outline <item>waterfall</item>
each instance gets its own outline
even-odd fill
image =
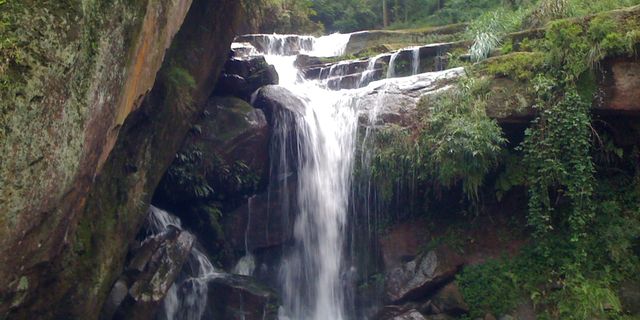
[[[420,65],[420,47],[414,47],[412,50],[412,75],[415,75],[419,73]]]
[[[245,256],[241,258],[233,269],[233,273],[238,275],[249,276],[253,275],[255,268],[255,258],[249,249],[249,232],[251,224],[251,219],[253,203],[256,196],[248,197],[247,203],[248,207],[247,224],[245,230]]]
[[[391,57],[389,63],[386,78],[391,78],[395,77],[396,73],[396,61],[401,51],[400,50],[395,52],[394,52]]]
[[[269,63],[274,64],[280,76],[280,85],[299,95],[305,102],[303,114],[293,121],[282,121],[295,124],[295,140],[275,142],[282,148],[295,151],[298,188],[298,211],[294,225],[294,243],[283,259],[280,274],[284,304],[283,318],[297,319],[345,319],[343,278],[345,267],[343,263],[344,234],[347,218],[357,117],[353,99],[342,92],[326,90],[321,83],[301,80],[294,65],[295,56],[288,56],[280,54],[269,54],[265,57]],[[345,35],[333,35],[317,39],[310,54],[318,56],[325,55],[340,55],[342,50],[336,43],[346,44]],[[328,73],[335,74],[340,70],[335,68]],[[286,163],[286,159],[281,159],[279,163]],[[286,151],[282,156],[287,157]]]
[[[201,319],[206,309],[207,303],[208,280],[221,275],[211,263],[203,252],[195,245],[191,251],[186,264],[177,280],[170,288],[163,302],[163,311],[158,316],[159,319],[173,320],[197,320]],[[149,210],[148,222],[149,228],[148,232],[150,237],[167,231],[171,228],[177,228],[182,230],[182,225],[180,219],[161,209],[151,206]]]
[[[358,84],[358,88],[364,86],[368,84],[373,80],[374,74],[376,70],[376,65],[379,59],[383,57],[383,56],[387,56],[387,54],[380,54],[376,56],[371,58],[370,57],[366,70],[362,72],[361,77]]]
[[[360,271],[353,256],[361,253],[353,251],[353,242],[359,241],[348,228],[363,227],[351,214],[358,210],[353,203],[354,193],[353,176],[357,145],[366,150],[371,148],[379,117],[387,106],[414,105],[424,92],[435,90],[440,79],[459,76],[463,69],[414,75],[410,77],[383,80],[371,82],[376,63],[385,54],[370,59],[360,79],[361,88],[346,90],[328,90],[325,79],[340,74],[345,63],[338,63],[321,71],[319,80],[305,80],[295,65],[296,51],[313,56],[338,56],[343,55],[349,36],[337,34],[318,38],[300,37],[311,47],[293,48],[286,46],[302,46],[291,36],[264,35],[263,53],[267,62],[275,66],[280,78],[280,85],[299,97],[302,105],[294,107],[300,112],[285,112],[276,110],[273,116],[270,161],[270,179],[267,198],[272,200],[277,186],[286,192],[279,192],[280,212],[285,226],[293,220],[293,243],[285,247],[279,268],[279,288],[284,300],[280,315],[281,320],[336,320],[362,318],[354,312],[354,297],[355,277]],[[361,237],[367,241],[373,239],[377,217],[369,217],[370,209],[365,207],[367,235]],[[366,170],[370,170],[371,152],[363,152],[360,161]],[[290,210],[289,183],[295,183],[295,210]],[[358,142],[360,117],[366,117],[364,141]],[[390,59],[388,78],[393,78],[398,51]],[[370,193],[371,185],[365,187],[366,199],[376,196]],[[247,261],[240,261],[236,269],[239,273]],[[419,60],[414,57],[413,70],[419,69]],[[409,99],[401,104],[402,97]]]

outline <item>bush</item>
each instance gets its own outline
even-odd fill
[[[421,102],[422,108],[426,108],[428,112],[425,118],[425,126],[420,142],[428,169],[435,179],[448,188],[461,180],[464,192],[469,199],[478,199],[478,189],[483,182],[485,175],[497,164],[502,147],[506,142],[501,129],[496,122],[488,117],[485,110],[487,102],[487,82],[470,78],[463,78],[455,89],[435,96],[426,96]]]

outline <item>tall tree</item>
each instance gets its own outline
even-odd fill
[[[383,0],[382,2],[383,16],[383,25],[385,28],[389,26],[389,18],[387,4],[387,0]]]

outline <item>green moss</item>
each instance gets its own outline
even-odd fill
[[[167,72],[167,77],[168,83],[172,86],[177,89],[182,88],[186,88],[190,89],[196,86],[195,80],[188,70],[175,65],[172,65]]]
[[[528,81],[534,78],[535,75],[543,70],[544,64],[544,54],[537,52],[518,52],[488,59],[481,63],[474,66],[474,70],[481,73],[499,77],[506,77],[520,81]]]

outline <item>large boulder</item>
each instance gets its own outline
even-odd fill
[[[18,75],[26,82],[12,82],[12,91],[1,90],[3,108],[7,103],[12,111],[0,119],[3,128],[0,179],[1,209],[0,227],[0,318],[29,319],[96,319],[102,305],[123,269],[129,244],[142,225],[148,204],[160,179],[173,159],[189,129],[211,93],[228,54],[235,27],[239,21],[241,5],[238,1],[119,1],[87,2],[71,0],[67,1],[39,1],[17,9],[16,13],[31,20],[19,25],[28,41],[19,42],[37,50],[38,59],[27,58],[33,65],[3,74]],[[4,10],[8,5],[24,6],[24,2],[12,1],[2,5]]]
[[[173,163],[163,178],[154,196],[155,202],[166,207],[175,209],[183,221],[202,239],[202,243],[209,252],[214,253],[220,249],[223,244],[224,231],[219,223],[221,210],[230,210],[246,202],[246,197],[254,193],[267,182],[269,167],[269,149],[270,129],[262,110],[255,109],[242,99],[227,97],[213,97],[208,102],[199,120],[192,128],[192,132],[184,142]]]
[[[217,319],[232,320],[274,320],[278,319],[278,310],[280,303],[276,293],[270,289],[255,282],[252,278],[243,276],[226,274],[208,281],[208,308],[206,316]]]
[[[12,2],[2,4],[2,11],[15,20],[2,30],[2,39],[16,44],[3,48],[3,59],[0,63],[0,109],[2,113],[0,119],[0,220],[0,318],[4,318],[11,309],[18,309],[38,300],[44,309],[58,308],[56,302],[33,296],[38,286],[59,282],[42,281],[52,273],[41,269],[59,260],[60,251],[69,246],[69,233],[73,232],[79,218],[78,212],[68,207],[81,206],[93,179],[99,174],[113,148],[125,119],[141,106],[142,98],[153,86],[168,49],[181,26],[192,1],[188,0],[170,1],[106,2],[88,7],[83,0],[64,1]],[[95,303],[90,298],[71,307]]]
[[[258,91],[253,102],[253,106],[262,110],[263,110],[271,126],[274,127],[279,124],[292,124],[298,118],[304,114],[305,107],[306,103],[296,95],[287,89],[280,86],[270,85],[262,88]]]
[[[459,316],[469,312],[469,307],[465,301],[459,288],[455,282],[451,282],[438,291],[431,299],[428,305],[429,310],[423,310],[430,314],[447,314],[453,316]]]
[[[132,253],[132,257],[124,273],[114,285],[102,311],[101,319],[110,319],[114,318],[121,319],[127,318],[136,319],[153,319],[156,310],[166,295],[170,287],[176,280],[191,251],[195,239],[190,233],[173,228],[165,232],[147,239]]]
[[[263,56],[252,56],[244,58],[232,58],[226,63],[222,74],[218,82],[215,92],[216,94],[226,96],[234,96],[242,98],[248,101],[253,93],[262,86],[269,85],[278,84],[279,80],[278,74],[273,65],[269,65]]]
[[[263,183],[269,167],[268,145],[270,130],[262,110],[255,109],[241,99],[228,97],[213,97],[207,103],[200,119],[192,128],[191,134],[184,142],[173,163],[161,183],[155,197],[157,202],[174,206],[193,203],[197,200],[209,199],[215,201],[228,201],[232,197],[242,197],[255,191],[257,184]],[[197,190],[199,184],[205,184],[212,189],[203,191]]]
[[[464,68],[456,68],[438,72],[419,74],[414,76],[389,80],[384,80],[372,83],[361,94],[358,100],[358,104],[360,112],[360,123],[364,125],[372,125],[395,124],[406,127],[410,127],[415,125],[419,118],[417,115],[417,105],[419,100],[425,95],[434,94],[451,87],[455,80],[464,74]]]
[[[452,250],[445,246],[441,246],[435,250],[430,251],[403,265],[387,272],[385,276],[385,290],[386,300],[394,304],[401,303],[406,301],[422,299],[432,293],[443,284],[452,280],[456,273],[460,270],[464,263],[463,258]]]

